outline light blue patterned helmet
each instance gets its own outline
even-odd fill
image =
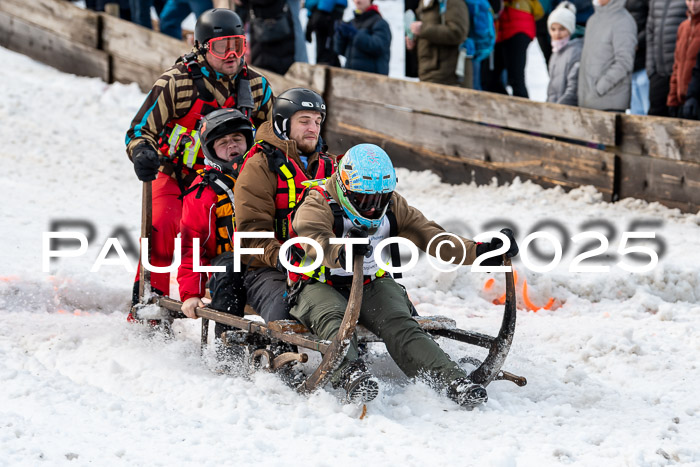
[[[385,214],[390,200],[397,183],[397,177],[392,163],[386,152],[378,146],[371,144],[360,144],[349,149],[339,163],[337,177],[339,201],[342,208],[352,223],[359,227],[363,226],[372,231],[376,230],[380,225]]]

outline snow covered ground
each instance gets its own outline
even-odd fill
[[[358,407],[341,405],[330,389],[303,398],[271,375],[258,373],[249,378],[219,375],[210,370],[211,360],[199,356],[198,321],[177,321],[174,340],[164,341],[125,321],[133,277],[123,266],[106,265],[94,274],[89,270],[107,238],[120,228],[136,243],[140,219],[140,186],[124,153],[124,132],[144,97],[136,85],[106,84],[97,79],[69,76],[0,47],[0,81],[4,83],[0,111],[2,225],[0,233],[0,465],[74,464],[81,465],[394,465],[662,465],[680,463],[699,465],[700,388],[700,214],[687,214],[632,199],[605,204],[590,186],[567,193],[517,181],[510,186],[448,186],[431,173],[399,170],[399,191],[430,217],[464,235],[475,235],[494,219],[508,219],[519,227],[518,240],[534,230],[558,231],[535,225],[543,220],[558,221],[570,237],[588,229],[582,223],[605,220],[617,231],[610,238],[607,273],[569,273],[575,250],[570,244],[558,268],[542,274],[526,270],[520,258],[515,266],[528,283],[530,300],[540,306],[555,297],[555,310],[519,311],[514,344],[504,368],[529,379],[524,389],[503,381],[489,385],[489,403],[468,413],[424,384],[407,381],[377,346],[370,364],[381,380],[382,393],[360,420]],[[454,273],[438,273],[423,264],[403,279],[421,314],[442,314],[454,318],[461,327],[494,334],[501,318],[501,307],[491,303],[504,288],[500,275],[476,274],[463,267]],[[628,273],[617,267],[619,239],[635,220],[658,222],[651,229],[664,245],[660,263],[649,273]],[[53,260],[49,273],[42,272],[42,233],[58,220],[88,221],[96,228],[85,256]],[[455,359],[475,352],[470,346],[447,342],[444,347]],[[489,277],[497,278],[491,291],[482,288]]]

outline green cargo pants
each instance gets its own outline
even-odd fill
[[[403,288],[390,277],[382,277],[364,286],[359,322],[383,340],[390,355],[404,373],[410,377],[426,375],[434,378],[433,384],[445,385],[457,378],[466,377],[467,373],[455,363],[448,356],[411,316],[409,300]],[[313,281],[303,287],[297,298],[296,304],[289,313],[319,337],[330,341],[335,337],[340,327],[347,303],[349,294],[349,288],[337,288],[323,283]],[[358,359],[357,342],[354,335],[341,370],[347,363]],[[341,371],[337,371],[332,380],[336,378]]]

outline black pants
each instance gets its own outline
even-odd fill
[[[332,21],[323,28],[319,28],[314,31],[316,35],[316,63],[326,65],[340,67],[340,63],[338,55],[334,52],[333,39],[335,28],[335,23],[342,20],[344,8],[340,7],[336,7],[331,15]]]
[[[226,272],[214,272],[209,281],[209,288],[212,299],[210,307],[218,311],[241,317],[244,316],[244,310],[246,303],[246,290],[244,284],[244,272],[234,272],[233,252],[226,252],[214,258],[211,263],[212,266],[226,266]]]
[[[525,84],[525,69],[527,49],[531,40],[525,33],[518,33],[512,37],[496,44],[493,56],[493,63],[489,60],[484,60],[481,64],[481,86],[484,91],[494,92],[504,94],[508,94],[502,78],[503,69],[507,71],[507,76],[508,84],[512,87],[513,95],[528,98],[528,93]]]
[[[552,52],[551,39],[548,32],[547,23],[547,19],[549,15],[547,14],[541,19],[536,21],[536,38],[543,54],[546,62],[548,66]]]
[[[650,105],[648,115],[659,116],[668,116],[668,109],[666,104],[668,95],[670,90],[670,77],[663,76],[656,73],[654,73],[649,76],[649,95]]]
[[[211,263],[212,266],[226,266],[225,272],[214,272],[210,278],[208,285],[212,300],[209,307],[215,310],[241,317],[244,317],[244,310],[246,303],[246,291],[244,285],[244,272],[234,272],[233,263],[233,252],[226,252],[214,258]],[[220,323],[216,323],[215,330],[215,336],[220,337],[222,333],[232,328]]]
[[[289,313],[289,307],[286,298],[286,275],[274,268],[267,267],[247,271],[244,282],[247,292],[247,299],[252,308],[267,322],[284,319],[292,319]]]

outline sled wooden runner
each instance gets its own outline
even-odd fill
[[[339,367],[346,355],[359,318],[364,288],[363,266],[364,256],[356,255],[353,261],[353,276],[350,293],[345,313],[339,329],[327,352],[323,356],[322,362],[312,375],[307,378],[305,382],[299,386],[298,391],[302,393],[310,393],[319,387],[323,387],[335,370]]]
[[[149,250],[146,257],[150,259],[152,224],[152,182],[143,182],[142,204],[142,218],[141,237],[147,239],[148,239],[148,248]],[[150,271],[142,265],[140,272],[139,296],[143,299],[145,294],[151,292],[150,287]]]
[[[207,307],[196,308],[196,315],[202,319],[202,345],[206,345],[208,324],[209,320],[229,326],[243,332],[244,336],[260,348],[272,343],[282,341],[305,349],[317,351],[323,355],[322,363],[297,389],[303,393],[309,393],[323,386],[335,369],[339,366],[347,352],[352,335],[356,330],[359,342],[382,342],[379,338],[357,324],[362,296],[362,287],[357,288],[353,287],[339,333],[333,341],[319,339],[300,323],[292,320],[275,321],[267,323],[220,312]],[[423,329],[434,336],[446,338],[488,349],[488,356],[482,361],[472,358],[465,359],[478,367],[470,375],[473,381],[485,386],[495,380],[508,380],[520,386],[528,384],[526,379],[501,369],[509,352],[516,324],[516,295],[512,270],[506,274],[506,301],[500,329],[496,337],[481,333],[456,328],[454,320],[439,316],[419,316],[415,317]],[[158,305],[167,311],[162,318],[183,318],[181,311],[182,302],[166,297],[157,298]],[[282,358],[279,362],[270,362],[270,369],[274,369],[292,361],[300,361],[300,354],[288,353],[277,356],[268,353],[267,357],[276,360]],[[511,266],[510,259],[504,257],[504,265]],[[354,264],[354,271],[361,270],[361,266]],[[149,319],[158,318],[149,313]],[[353,277],[353,284],[357,278]]]

